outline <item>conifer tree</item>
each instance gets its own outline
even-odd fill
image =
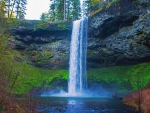
[[[19,19],[21,18],[25,18],[24,17],[26,13],[25,13],[27,2],[27,0],[1,0],[1,4],[3,4],[3,8],[4,12],[3,10],[3,15],[5,15],[5,17],[10,18],[14,18],[15,17]]]
[[[17,0],[16,5],[16,18],[20,18],[18,19],[23,18],[24,18],[24,17],[26,13],[25,13],[27,1],[25,0]]]

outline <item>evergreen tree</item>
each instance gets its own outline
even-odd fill
[[[16,18],[20,18],[18,19],[23,18],[24,18],[24,17],[26,13],[25,13],[27,1],[25,0],[17,0],[16,3]]]
[[[50,8],[47,15],[48,15],[50,21],[55,21],[55,12],[56,14],[55,9],[55,1],[57,0],[49,0],[51,1],[50,4]]]
[[[49,12],[48,13],[51,21],[67,20],[73,20],[78,19],[79,13],[79,9],[80,11],[79,6],[80,6],[79,4],[79,0],[72,0],[74,1],[66,0],[49,0],[51,1],[50,6]]]
[[[42,21],[46,21],[47,19],[47,14],[46,13],[42,13],[40,18]]]
[[[107,3],[117,1],[115,0],[83,0],[83,9],[80,8],[81,3],[80,5],[80,0],[50,0],[50,6],[49,10],[47,14],[48,20],[52,22],[54,21],[67,20],[71,21],[76,20],[81,18],[81,13],[83,17],[84,16],[87,16],[92,13],[96,11],[100,8],[107,4]],[[82,10],[82,12],[80,11]]]
[[[2,14],[6,16],[4,17],[10,18],[14,18],[15,17],[21,19],[19,18],[24,18],[24,17],[26,13],[25,13],[27,2],[27,0],[2,0],[1,3],[2,4],[3,2],[3,6],[4,14]],[[15,15],[17,16],[14,16]]]

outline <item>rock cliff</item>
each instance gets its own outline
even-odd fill
[[[120,0],[112,4],[104,7],[95,14],[89,17],[88,38],[87,64],[88,68],[117,65],[129,65],[136,64],[142,62],[150,61],[150,2],[145,1],[137,2],[133,0]],[[26,55],[30,64],[44,68],[53,69],[58,69],[63,68],[68,69],[69,61],[69,55],[71,35],[72,26],[72,22],[63,22],[52,24],[47,22],[37,21],[24,20],[24,21],[19,22],[19,24],[10,31],[15,40],[11,41],[14,43],[14,48],[21,51],[22,53]]]

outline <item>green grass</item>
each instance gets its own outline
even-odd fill
[[[45,88],[47,88],[47,84],[50,84],[51,83],[53,79],[58,78],[58,82],[60,80],[67,80],[68,78],[68,71],[66,70],[50,70],[42,69],[29,65],[25,63],[23,64],[19,63],[15,63],[15,69],[16,67],[19,73],[19,75],[17,79],[13,88],[13,90],[15,93],[16,94],[22,94],[26,93],[32,89],[33,88],[39,88],[43,86],[44,85]],[[13,74],[14,76],[18,74],[15,71]],[[42,83],[46,83],[44,84]]]
[[[142,64],[131,66],[119,66],[103,68],[94,69],[88,70],[88,80],[94,82],[99,82],[114,83],[114,82],[118,84],[116,85],[128,84],[134,89],[132,90],[137,90],[138,88],[137,82],[138,83],[140,83],[140,87],[142,88],[146,86],[149,82],[150,84],[150,63],[142,63]],[[22,94],[27,92],[33,87],[39,88],[42,87],[43,83],[45,83],[45,88],[51,87],[49,86],[51,85],[47,85],[51,83],[53,79],[57,79],[58,81],[63,80],[67,80],[68,78],[68,70],[52,70],[40,69],[36,67],[31,66],[27,64],[19,64],[19,63],[15,65],[19,70],[19,75],[16,83],[13,89],[14,90],[16,94]]]
[[[102,82],[110,83],[114,83],[114,82],[118,85],[127,84],[133,88],[133,90],[138,90],[138,86],[139,84],[140,88],[143,88],[150,83],[150,63],[141,63],[141,64],[130,66],[118,66],[102,68],[88,70],[88,77],[89,81]]]
[[[140,83],[140,88],[142,88],[146,86],[146,85],[150,83],[150,63],[143,63],[141,64],[140,64],[132,66],[121,66],[109,67],[93,69],[88,70],[88,81],[97,82],[101,83],[102,82],[113,84],[113,86],[115,82],[118,85],[127,84],[133,88],[133,90],[137,90],[138,88],[137,82],[138,83]],[[26,63],[15,63],[15,69],[16,67],[19,71],[19,75],[15,84],[13,88],[13,90],[15,93],[16,94],[22,94],[26,93],[32,89],[33,88],[38,88],[43,87],[47,88],[51,87],[51,83],[54,79],[59,81],[64,80],[68,80],[68,70],[50,70],[42,69],[29,65]],[[16,74],[15,72],[14,75]]]
[[[28,92],[33,88],[42,88],[56,87],[51,85],[51,84],[53,80],[56,81],[67,81],[68,79],[68,70],[58,69],[60,70],[51,70],[35,67],[27,63],[28,62],[24,56],[18,56],[20,55],[16,53],[16,56],[15,61],[12,62],[7,60],[8,63],[11,63],[11,66],[13,71],[11,73],[10,81],[14,81],[17,74],[18,74],[18,76],[13,88],[14,93],[19,95],[20,94],[24,94]],[[129,85],[132,89],[133,90],[138,90],[138,86],[140,86],[141,90],[143,88],[150,83],[150,63],[141,63],[141,64],[129,66],[116,66],[110,67],[96,68],[90,69],[87,71],[88,77],[88,81],[102,83],[110,84],[118,86],[122,86],[126,84],[127,88]],[[9,69],[10,71],[11,69],[11,68]],[[125,89],[120,89],[123,90]]]

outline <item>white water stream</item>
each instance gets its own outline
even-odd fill
[[[68,94],[71,96],[81,96],[83,94],[87,87],[87,82],[86,65],[86,60],[87,42],[87,33],[88,23],[88,19],[86,16],[84,19],[84,13],[83,0],[80,0],[81,15],[81,19],[73,22],[72,36],[71,40],[70,51],[70,60],[69,65],[70,63],[69,71],[68,88]]]

